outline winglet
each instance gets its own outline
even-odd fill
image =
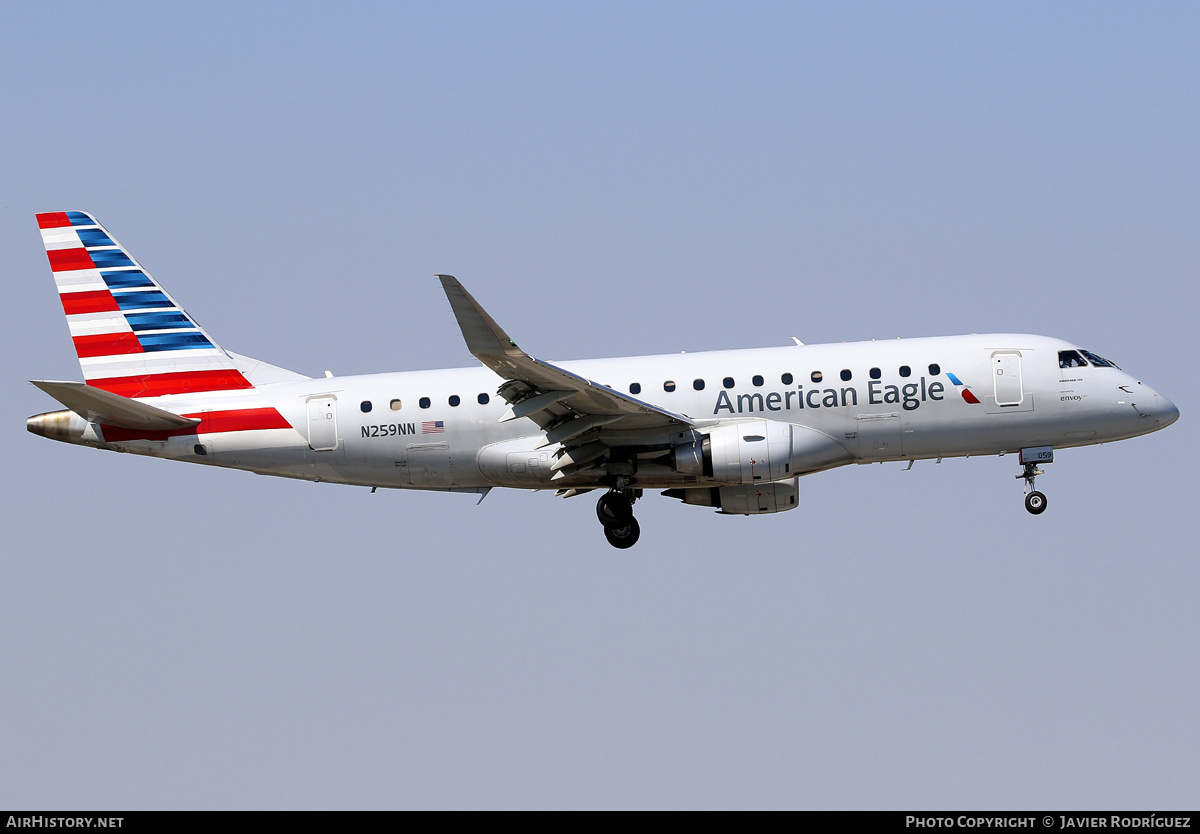
[[[487,364],[486,357],[523,356],[525,354],[508,335],[465,289],[453,275],[437,274],[454,313],[469,350],[474,356]]]
[[[503,379],[522,383],[516,386],[502,385],[499,394],[513,407],[501,420],[528,417],[544,429],[566,414],[573,413],[582,415],[555,429],[562,435],[548,434],[542,445],[570,441],[589,429],[621,420],[626,421],[622,427],[630,430],[644,428],[691,428],[694,424],[690,419],[600,385],[574,373],[530,356],[523,351],[462,286],[454,276],[438,274],[469,350],[479,360]],[[556,409],[557,404],[570,404]]]

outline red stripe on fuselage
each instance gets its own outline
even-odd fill
[[[72,225],[65,212],[55,212],[51,213],[40,213],[35,215],[40,229],[66,227],[68,227]]]
[[[147,398],[167,395],[253,388],[252,384],[236,369],[166,373],[88,380],[87,384],[129,398]]]
[[[109,290],[98,290],[94,291],[60,293],[60,299],[66,315],[100,312],[119,312],[120,308]]]
[[[120,332],[73,337],[78,358],[139,353],[145,352],[135,334],[131,332]]]
[[[53,272],[67,271],[85,269],[94,269],[95,265],[85,248],[74,248],[72,249],[55,249],[47,250],[47,255]]]
[[[293,428],[275,408],[257,408],[218,412],[202,412],[182,415],[189,418],[200,418],[201,422],[194,427],[165,431],[147,431],[102,425],[102,432],[106,442],[119,442],[138,439],[155,440],[165,440],[171,437],[229,432]]]
[[[200,417],[202,422],[196,427],[197,433],[211,433],[288,428],[292,427],[275,408],[258,408],[232,411],[189,414],[183,416],[190,418]]]

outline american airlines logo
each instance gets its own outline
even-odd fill
[[[961,387],[961,397],[967,402],[973,404],[980,404],[980,402],[975,396],[968,386],[966,386],[952,373],[947,372],[947,376],[956,387]]]

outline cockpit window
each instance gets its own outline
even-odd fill
[[[1060,368],[1064,369],[1080,367],[1085,367],[1088,365],[1078,351],[1070,350],[1059,351],[1059,362]]]
[[[1106,367],[1117,368],[1116,364],[1095,354],[1086,350],[1081,350],[1081,352],[1090,362],[1094,367]]]

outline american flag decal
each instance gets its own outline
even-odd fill
[[[439,420],[437,421],[426,421],[422,423],[422,434],[444,433],[444,421]]]

